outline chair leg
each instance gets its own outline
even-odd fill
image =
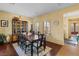
[[[44,52],[46,48],[46,42],[45,40],[43,45],[44,47]]]
[[[39,56],[38,47],[38,40],[37,43],[37,56]]]
[[[24,49],[23,46],[24,48],[23,43],[21,47],[22,47],[22,51]]]
[[[31,56],[33,56],[33,42],[31,42]]]
[[[37,49],[37,56],[39,56],[38,47]]]
[[[25,55],[26,53],[27,45],[26,47],[25,45]]]

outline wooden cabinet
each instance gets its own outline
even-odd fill
[[[24,32],[28,32],[28,22],[26,21],[19,20],[19,18],[15,17],[14,17],[12,21],[12,38],[13,40],[11,41],[16,41],[17,39],[17,35]]]
[[[21,31],[20,25],[20,21],[18,20],[19,21],[14,21],[13,19],[12,24],[12,34],[19,34]]]

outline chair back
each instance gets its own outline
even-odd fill
[[[45,45],[46,41],[46,36],[44,34],[40,34],[39,36],[38,34],[38,41],[40,42],[40,46],[41,46]]]
[[[20,42],[24,42],[26,39],[24,35],[23,34],[19,34],[18,37],[18,41]]]

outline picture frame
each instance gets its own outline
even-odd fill
[[[59,24],[59,20],[55,20],[53,23],[53,24],[58,26]]]
[[[1,20],[1,27],[8,27],[8,20]]]
[[[0,28],[1,26],[1,19],[0,21]]]

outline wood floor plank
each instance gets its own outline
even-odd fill
[[[17,56],[18,55],[11,44],[2,44],[4,45],[0,45],[0,56]]]
[[[50,56],[79,56],[79,51],[78,53],[79,49],[79,45],[73,46],[74,45],[70,45],[66,44],[68,45],[62,45],[64,46],[60,45],[54,43],[48,42],[47,43],[46,42],[47,46],[52,48],[52,50],[50,52]],[[18,55],[14,49],[12,45],[12,44],[9,43],[7,44],[0,45],[0,56],[18,56]]]
[[[58,52],[62,47],[62,45],[54,44],[56,43],[47,42],[46,44],[47,46],[52,48],[51,52],[50,50],[50,55],[52,56],[56,56],[56,55]]]

